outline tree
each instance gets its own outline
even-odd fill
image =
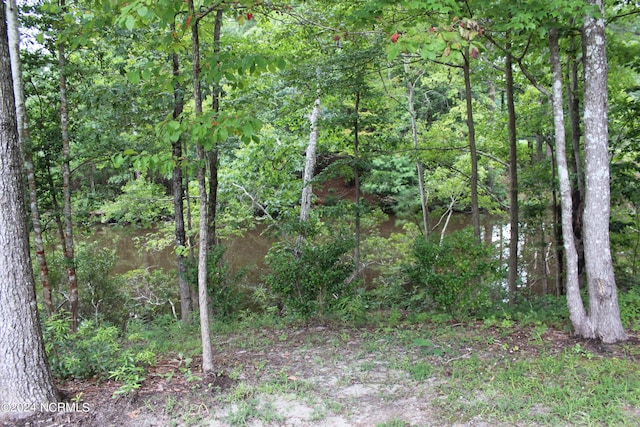
[[[71,330],[76,331],[78,322],[78,286],[75,265],[71,200],[71,179],[70,156],[69,117],[68,111],[66,69],[67,64],[64,40],[58,40],[58,56],[59,78],[60,102],[60,128],[62,136],[62,158],[63,194],[64,241],[64,251],[65,265],[69,290],[69,308],[71,315]],[[65,0],[61,0],[60,4],[64,12],[66,8]]]
[[[583,29],[584,75],[584,130],[585,152],[585,205],[583,222],[585,262],[589,295],[589,309],[592,322],[593,334],[604,342],[615,342],[625,340],[627,336],[621,322],[611,252],[609,231],[610,209],[610,183],[608,143],[608,71],[603,0],[587,0],[588,4],[596,6],[600,16],[585,18]]]
[[[43,240],[41,223],[37,200],[36,184],[31,143],[28,125],[22,79],[22,70],[19,49],[20,39],[19,35],[18,10],[15,0],[8,0],[7,5],[7,16],[8,36],[12,67],[12,75],[15,99],[19,138],[25,153],[25,167],[28,185],[31,216],[35,242],[36,254],[40,271],[40,276],[43,294],[43,301],[50,314],[54,311],[51,292],[48,267]]]
[[[0,404],[18,404],[38,410],[41,405],[57,402],[58,397],[47,363],[36,306],[35,285],[29,251],[29,243],[22,176],[22,152],[19,142],[12,83],[5,14],[5,2],[0,7],[0,192],[2,199],[0,206],[0,319],[0,353],[2,360],[0,367]]]

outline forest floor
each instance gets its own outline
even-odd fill
[[[509,322],[485,322],[453,324],[404,323],[357,327],[331,323],[257,328],[219,334],[215,341],[215,376],[202,376],[199,358],[175,354],[166,354],[148,372],[140,388],[131,395],[112,397],[122,384],[112,381],[72,380],[57,384],[69,411],[42,413],[12,420],[0,416],[1,426],[332,426],[532,426],[555,425],[640,425],[640,397],[636,394],[639,383],[640,341],[635,333],[627,343],[610,345],[573,338],[569,333],[539,324],[521,327]],[[600,386],[606,376],[612,382],[601,393]]]

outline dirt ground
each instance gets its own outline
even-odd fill
[[[486,329],[486,339],[462,343],[438,343],[430,356],[414,345],[407,345],[394,330],[394,339],[387,339],[384,332],[335,326],[308,325],[293,329],[265,330],[256,334],[239,334],[225,337],[216,344],[216,375],[202,377],[199,359],[186,360],[178,356],[166,358],[150,369],[140,389],[128,396],[112,397],[121,384],[111,381],[68,381],[57,385],[69,409],[23,417],[13,415],[13,419],[0,415],[0,426],[34,426],[97,426],[137,427],[142,426],[335,426],[438,426],[475,427],[500,425],[481,419],[469,419],[462,414],[444,414],[439,404],[445,397],[438,390],[438,383],[446,380],[448,363],[475,355],[480,358],[497,357],[494,353],[505,354],[505,348],[518,349],[518,357],[535,356],[539,347],[531,346],[532,330],[516,329],[507,334],[502,331]],[[561,351],[580,342],[561,331],[547,329],[539,339],[545,341],[545,351]],[[426,375],[419,380],[408,374],[407,367],[421,363],[438,365],[440,375]],[[615,347],[605,347],[595,342],[580,341],[589,351],[603,353],[620,351]],[[631,338],[636,346],[639,340],[635,336]]]

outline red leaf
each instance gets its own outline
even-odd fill
[[[400,36],[400,34],[398,33],[394,33],[390,38],[391,42],[396,43],[398,39]]]

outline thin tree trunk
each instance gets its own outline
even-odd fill
[[[217,146],[206,153],[209,175],[208,213],[207,225],[208,225],[207,249],[211,251],[217,243],[216,223],[217,209],[217,194],[219,182],[218,177],[219,154]],[[216,11],[214,30],[214,56],[220,53],[220,41],[223,18],[223,9],[221,8]],[[212,109],[217,115],[220,110],[220,101],[221,91],[218,84],[214,84],[212,95]]]
[[[472,96],[470,74],[469,50],[467,46],[464,53],[463,70],[465,85],[465,92],[467,116],[468,138],[470,150],[471,170],[470,184],[471,190],[471,200],[472,220],[475,238],[479,243],[481,238],[480,220],[478,196],[478,160],[476,148],[475,129],[473,114]]]
[[[580,110],[578,94],[578,65],[575,55],[571,54],[569,59],[568,68],[569,79],[568,80],[567,101],[569,118],[571,133],[572,153],[570,166],[572,171],[573,181],[573,225],[574,235],[576,239],[576,248],[578,256],[578,270],[580,287],[583,288],[584,282],[584,270],[585,262],[584,257],[583,234],[583,225],[582,221],[584,208],[584,169],[582,163],[582,158],[580,144],[581,131],[580,124]]]
[[[0,206],[0,281],[2,288],[0,295],[0,352],[2,359],[0,366],[0,404],[5,405],[19,405],[29,412],[41,410],[41,406],[57,402],[58,396],[47,362],[36,306],[35,284],[29,250],[29,236],[22,178],[22,155],[19,141],[11,76],[10,56],[7,41],[7,29],[5,21],[5,5],[0,3],[0,192],[2,199]]]
[[[596,336],[606,343],[622,341],[628,339],[621,322],[616,285],[612,261],[609,232],[610,210],[610,184],[608,142],[608,71],[603,0],[588,0],[588,3],[598,7],[601,13],[600,17],[586,17],[583,28],[584,88],[584,130],[585,152],[585,204],[583,225],[584,239],[585,263],[589,296],[589,310],[593,330]]]
[[[355,273],[355,278],[357,279],[361,278],[361,255],[360,251],[361,231],[361,204],[360,181],[360,175],[359,164],[360,160],[359,153],[359,115],[360,93],[359,90],[356,94],[354,113],[354,159],[355,163],[354,172],[355,198],[356,205],[355,220],[355,239],[354,262],[356,270]]]
[[[184,219],[184,211],[183,200],[184,196],[182,184],[183,153],[182,150],[182,138],[178,138],[172,145],[172,153],[174,162],[172,182],[175,228],[176,260],[178,275],[178,281],[181,305],[181,320],[186,323],[190,323],[192,306],[191,302],[190,287],[186,277],[185,253],[186,249],[186,239]],[[183,111],[184,103],[184,92],[179,82],[180,73],[178,53],[172,53],[172,63],[174,82],[174,106],[172,116],[174,120],[179,120]]]
[[[560,189],[561,201],[562,235],[564,248],[567,301],[571,322],[577,334],[586,337],[592,337],[592,328],[590,320],[585,311],[579,288],[578,279],[577,253],[575,246],[572,224],[572,204],[571,189],[566,152],[562,84],[562,74],[560,62],[558,40],[558,32],[557,28],[551,28],[549,35],[550,57],[553,78],[552,83],[553,89],[552,93],[554,124],[556,147],[556,159]]]
[[[420,195],[422,218],[422,225],[425,239],[428,239],[429,235],[428,212],[427,199],[422,162],[419,157],[418,150],[417,115],[415,108],[415,83],[410,80],[409,73],[409,65],[405,56],[404,61],[404,67],[407,91],[408,93],[408,106],[410,115],[411,123],[413,147],[416,159],[416,169]]]
[[[198,286],[200,323],[203,354],[202,371],[209,374],[214,369],[209,320],[207,280],[207,248],[208,244],[207,235],[208,230],[206,172],[206,157],[204,148],[200,141],[197,141],[198,173],[198,181],[200,196],[200,211],[198,269]],[[202,95],[200,77],[200,51],[198,25],[199,21],[195,14],[193,0],[189,0],[189,12],[192,17],[192,65],[195,111],[196,116],[202,116]]]
[[[66,74],[66,59],[64,42],[58,40],[59,72],[60,109],[62,144],[63,205],[64,234],[65,246],[64,254],[66,274],[69,288],[69,305],[71,317],[71,328],[74,332],[77,328],[78,318],[78,297],[77,278],[75,267],[73,233],[71,208],[70,155],[70,147],[68,117],[67,89]],[[66,7],[65,0],[60,0],[61,7],[64,13]]]
[[[31,217],[34,235],[36,254],[39,267],[43,296],[43,301],[50,315],[55,310],[52,301],[48,267],[42,235],[42,230],[37,201],[36,183],[34,169],[32,152],[22,79],[22,71],[19,47],[20,38],[19,31],[18,9],[15,0],[8,0],[6,4],[7,10],[7,23],[13,85],[15,98],[18,129],[20,143],[24,150],[25,166],[29,193]]]
[[[508,281],[509,305],[514,305],[516,301],[518,274],[518,267],[519,219],[518,184],[518,172],[516,120],[514,97],[514,86],[512,65],[511,44],[509,41],[506,46],[505,72],[507,105],[508,117],[508,131],[510,159],[509,164],[510,189],[509,194],[510,234],[508,272]]]

